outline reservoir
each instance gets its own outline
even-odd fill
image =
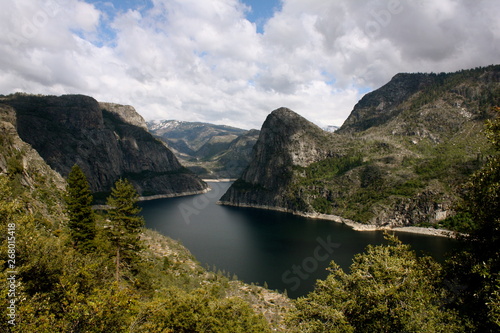
[[[183,197],[145,201],[140,203],[147,227],[179,241],[190,250],[202,266],[219,269],[235,275],[244,282],[262,285],[266,282],[270,289],[286,290],[290,298],[304,296],[313,289],[317,279],[325,279],[329,272],[325,270],[333,260],[347,271],[355,255],[364,251],[367,245],[385,243],[382,231],[361,232],[353,230],[349,227],[335,222],[305,218],[286,213],[248,208],[222,206],[215,204],[232,183],[224,183],[208,183],[213,190],[205,194]],[[443,261],[450,250],[460,245],[456,240],[440,237],[406,233],[396,233],[404,243],[410,244],[415,251],[430,255],[439,261]]]

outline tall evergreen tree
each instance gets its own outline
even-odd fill
[[[79,166],[75,164],[72,168],[67,181],[67,193],[66,197],[67,209],[69,217],[69,225],[71,237],[75,247],[83,252],[88,252],[94,248],[94,239],[96,235],[96,231],[95,216],[91,206],[92,206],[93,199],[87,179],[85,175]]]
[[[144,219],[139,214],[141,209],[137,204],[139,195],[132,184],[127,180],[120,179],[115,184],[110,195],[107,200],[107,205],[109,206],[108,217],[111,224],[108,230],[110,239],[116,251],[116,278],[118,282],[120,278],[120,266],[123,264],[131,265],[137,257],[137,253],[141,248],[140,239],[139,235],[144,224]]]

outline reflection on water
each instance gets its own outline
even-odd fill
[[[141,203],[147,227],[182,242],[204,266],[208,265],[237,275],[239,279],[249,283],[253,282],[263,285],[266,281],[270,289],[287,290],[289,296],[298,297],[306,294],[313,289],[316,280],[325,278],[328,272],[325,270],[332,259],[347,271],[355,254],[362,252],[368,244],[380,244],[384,242],[383,232],[357,232],[344,225],[332,222],[305,218],[283,213],[258,209],[221,206],[215,203],[225,192],[231,183],[210,183],[214,190],[205,194],[187,197],[154,200]],[[398,237],[404,242],[412,245],[413,249],[430,254],[438,260],[444,260],[446,252],[459,245],[456,241],[444,238],[398,232]]]

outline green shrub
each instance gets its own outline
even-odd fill
[[[23,164],[22,161],[22,157],[18,156],[12,156],[7,159],[7,173],[10,175],[14,175],[21,174],[24,170]]]
[[[444,299],[445,291],[439,284],[442,278],[440,265],[430,258],[419,258],[409,246],[403,244],[393,236],[389,236],[390,245],[368,246],[364,253],[356,255],[350,268],[350,273],[345,273],[335,262],[331,263],[329,276],[324,280],[319,280],[314,291],[306,297],[298,299],[295,303],[296,307],[289,312],[288,321],[290,332],[422,332],[462,332],[467,331],[457,313],[446,308]]]
[[[355,168],[363,164],[363,157],[358,154],[354,154],[345,156],[329,158],[313,163],[307,167],[301,169],[305,172],[307,179],[326,179],[345,174],[346,172]]]
[[[319,213],[326,214],[331,214],[332,212],[332,203],[325,198],[323,197],[318,197],[313,200],[312,205],[315,211]]]

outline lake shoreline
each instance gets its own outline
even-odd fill
[[[188,196],[195,195],[204,194],[212,190],[209,186],[205,189],[200,191],[189,191],[177,193],[163,194],[154,195],[148,196],[140,196],[137,201],[146,201],[159,199],[174,198]]]
[[[279,207],[259,205],[240,204],[236,204],[228,202],[217,201],[217,205],[222,205],[246,208],[252,208],[276,211],[293,214],[294,215],[314,219],[325,220],[344,224],[356,231],[368,232],[371,231],[381,231],[385,230],[434,236],[449,238],[456,238],[456,232],[448,230],[413,226],[397,227],[377,226],[379,225],[364,224],[335,215],[314,213],[306,213],[294,211]]]
[[[226,178],[222,178],[218,179],[202,179],[204,182],[209,183],[228,183],[236,181],[238,179]]]
[[[140,202],[155,200],[160,199],[176,198],[181,197],[190,196],[208,193],[208,192],[212,190],[209,186],[205,189],[200,191],[188,191],[184,192],[167,194],[163,194],[148,196],[139,196],[137,200]],[[109,206],[105,204],[98,204],[96,205],[92,205],[92,209],[97,210],[108,210]]]

